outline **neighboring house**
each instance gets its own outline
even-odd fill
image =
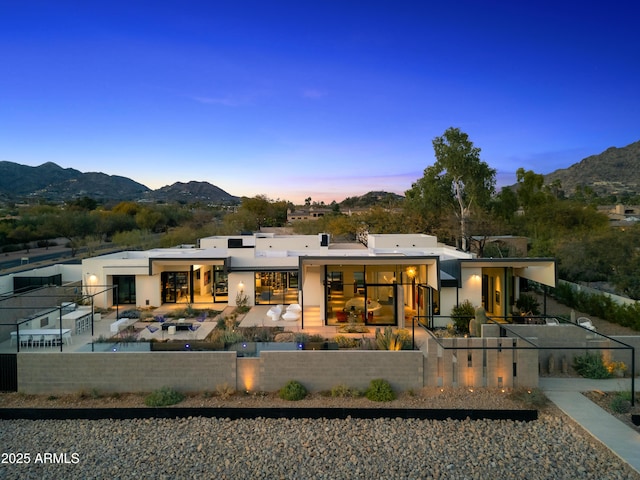
[[[303,310],[301,327],[337,325],[343,322],[356,321],[372,325],[405,326],[405,320],[415,315],[431,318],[435,326],[446,326],[452,307],[466,300],[477,306],[483,305],[489,315],[508,316],[520,293],[520,280],[529,279],[554,288],[556,283],[556,265],[553,259],[518,258],[478,259],[474,255],[437,243],[437,237],[419,234],[401,235],[368,235],[366,246],[359,243],[331,244],[329,234],[309,235],[280,235],[260,233],[251,235],[202,237],[197,248],[175,248],[120,252],[86,259],[82,263],[82,278],[88,292],[101,285],[116,285],[116,289],[97,294],[94,299],[96,307],[107,307],[117,304],[130,304],[141,307],[175,303],[214,303],[234,305],[238,299],[246,297],[249,305],[301,304]]]
[[[298,207],[295,209],[288,209],[287,214],[287,222],[290,223],[298,221],[317,220],[322,217],[332,212],[332,208],[328,208],[316,207],[311,206],[309,207]]]
[[[625,228],[639,221],[640,221],[640,206],[627,206],[620,204],[613,206],[604,206],[598,207],[598,211],[604,213],[608,216],[611,227],[621,228]]]

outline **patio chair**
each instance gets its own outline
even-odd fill
[[[266,315],[273,321],[278,321],[280,318],[282,314],[282,310],[281,306],[274,306],[269,308]]]
[[[154,320],[160,323],[164,323],[166,320],[164,316],[165,315],[156,315],[155,317],[154,315]]]
[[[595,332],[596,328],[592,323],[590,319],[586,317],[579,317],[577,320],[578,325],[583,326],[581,327],[585,328]]]
[[[20,338],[20,346],[23,347],[29,347],[31,344],[32,339],[31,335],[21,335]]]
[[[196,319],[196,321],[201,323],[205,321],[207,317],[207,313],[206,312],[202,312]]]
[[[551,325],[556,326],[560,325],[558,319],[554,318],[546,318],[545,321],[546,325]]]
[[[291,312],[298,313],[302,311],[302,309],[300,305],[298,304],[291,304],[287,306],[286,310],[287,312]]]
[[[282,319],[286,321],[297,321],[300,317],[300,312],[292,311],[287,311],[282,315]]]
[[[194,338],[196,337],[196,333],[200,326],[199,324],[193,324],[188,327],[189,329],[193,334]]]

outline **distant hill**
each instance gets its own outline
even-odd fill
[[[41,199],[52,202],[61,202],[86,196],[99,201],[160,201],[169,203],[176,202],[203,202],[232,204],[239,203],[238,197],[233,196],[219,188],[206,182],[176,183],[154,191],[145,186],[126,177],[95,172],[84,173],[71,168],[63,168],[51,161],[36,167],[28,166],[6,161],[0,161],[0,200],[9,201],[21,201],[31,199]]]
[[[97,200],[105,200],[117,198],[124,200],[133,200],[143,195],[149,188],[126,177],[115,176],[94,172],[84,173],[71,168],[63,168],[52,162],[48,162],[36,167],[28,166],[2,160],[0,164],[0,193],[4,198],[12,200],[19,200],[27,198],[40,198],[50,201],[62,201],[87,196]]]
[[[341,209],[346,208],[363,208],[375,206],[379,206],[390,207],[395,206],[405,199],[403,196],[393,193],[381,191],[372,191],[360,196],[348,197],[339,203]]]
[[[611,195],[619,195],[627,193],[632,195],[640,193],[640,141],[621,148],[612,147],[597,155],[592,155],[565,169],[560,169],[544,176],[545,184],[549,185],[556,180],[560,181],[563,190],[567,196],[571,196],[578,186],[587,186],[591,188],[600,196]]]
[[[144,197],[155,201],[174,202],[184,202],[188,203],[203,202],[221,204],[234,204],[239,203],[239,198],[231,195],[218,187],[207,182],[191,181],[187,183],[177,182],[172,185],[166,186],[156,190],[148,192]]]

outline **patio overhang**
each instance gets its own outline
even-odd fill
[[[515,258],[493,259],[482,258],[478,259],[460,259],[461,268],[512,268],[514,275],[548,286],[556,288],[557,278],[556,260],[551,258]]]
[[[190,257],[170,258],[172,257],[153,258],[149,258],[149,275],[159,274],[162,271],[166,271],[168,267],[172,269],[178,267],[189,268],[194,265],[222,265],[226,271],[227,267],[227,263],[228,259],[225,257],[208,257],[188,256]]]

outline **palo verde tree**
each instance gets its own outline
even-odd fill
[[[459,246],[466,252],[469,248],[469,239],[468,222],[473,208],[486,209],[495,190],[495,180],[496,170],[480,159],[480,148],[474,146],[466,134],[459,129],[451,127],[445,131],[443,135],[434,139],[433,144],[436,160],[435,164],[425,169],[423,177],[415,182],[410,190],[406,192],[406,199],[409,209],[418,210],[435,218],[443,219],[452,214],[456,216],[459,227]]]

